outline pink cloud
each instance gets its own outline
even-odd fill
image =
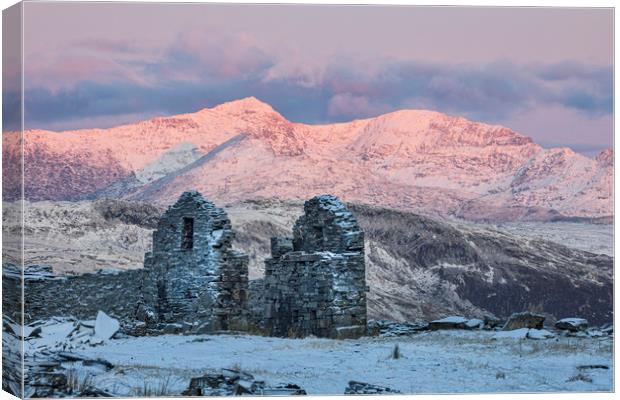
[[[207,67],[210,72],[217,76],[226,78],[240,76],[261,70],[272,59],[254,37],[244,32],[240,32],[225,34],[215,31],[194,29],[179,35],[179,38],[172,51],[181,50],[197,58],[203,67]]]
[[[318,60],[307,55],[297,49],[293,48],[283,54],[274,55],[274,63],[265,73],[262,79],[263,83],[280,82],[284,82],[305,88],[312,88],[322,86],[325,80],[327,67],[328,63],[324,60]]]
[[[553,146],[564,145],[568,142],[574,148],[578,150],[592,148],[613,147],[613,114],[599,115],[590,115],[558,105],[537,104],[514,115],[501,123],[529,136],[537,142],[547,146]]]
[[[144,72],[143,67],[150,59],[145,50],[141,53],[134,53],[128,58],[119,57],[100,51],[85,51],[68,43],[66,50],[62,52],[51,50],[47,52],[27,55],[25,65],[25,83],[27,88],[42,87],[55,91],[64,88],[70,88],[81,81],[109,82],[116,80],[126,81],[142,85],[152,84],[153,80]],[[140,62],[135,62],[137,58]]]

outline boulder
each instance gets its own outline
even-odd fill
[[[273,386],[269,386],[263,381],[255,380],[253,375],[242,371],[231,369],[221,369],[220,372],[207,373],[201,377],[191,378],[189,386],[182,394],[186,396],[232,396],[245,395],[278,396],[305,395],[306,391],[294,384],[285,384]]]
[[[94,336],[102,340],[108,340],[113,337],[115,333],[119,330],[120,326],[119,321],[115,319],[110,317],[102,311],[99,311],[96,318],[95,323],[94,332]]]
[[[465,327],[468,329],[479,329],[483,327],[485,325],[483,320],[474,318],[469,320],[465,323]]]
[[[523,328],[538,329],[542,329],[545,318],[543,315],[533,313],[529,312],[523,312],[519,313],[512,314],[504,326],[502,330],[508,331]]]
[[[468,320],[461,316],[450,316],[448,317],[430,322],[428,328],[431,330],[460,329],[466,329],[466,324]]]
[[[572,332],[583,331],[588,328],[588,320],[581,318],[565,318],[556,322],[555,327],[560,330],[567,330]]]
[[[344,393],[346,396],[351,394],[356,395],[371,395],[394,394],[399,394],[400,391],[389,388],[362,382],[354,381],[350,381]]]

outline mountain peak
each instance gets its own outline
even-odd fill
[[[260,100],[253,96],[248,97],[223,103],[213,108],[213,110],[221,111],[231,113],[257,112],[264,113],[277,114],[277,112],[268,104]]]

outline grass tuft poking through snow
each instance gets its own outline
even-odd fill
[[[67,387],[71,393],[81,393],[92,387],[93,381],[93,376],[89,372],[80,370],[78,369],[72,368],[67,371],[66,377],[67,379]]]
[[[394,359],[400,359],[402,356],[398,343],[394,345],[394,347],[391,354],[391,358]]]
[[[568,382],[572,382],[581,381],[589,383],[591,383],[593,382],[592,378],[585,374],[579,373],[571,377],[566,381]]]

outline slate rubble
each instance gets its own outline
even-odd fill
[[[2,342],[3,346],[3,389],[18,396],[26,398],[33,397],[112,397],[113,395],[84,382],[78,383],[74,374],[77,369],[88,367],[91,372],[95,370],[108,371],[114,367],[108,360],[88,358],[74,351],[81,347],[99,345],[103,343],[102,338],[97,338],[93,321],[79,321],[67,318],[55,318],[48,321],[38,321],[20,331],[19,326],[5,316],[3,320]],[[24,333],[24,375],[20,374],[21,366],[20,353],[15,353],[15,349],[21,348],[19,334],[15,331]],[[30,340],[42,337],[47,340],[33,348]],[[21,387],[23,377],[23,394]]]
[[[402,392],[390,388],[357,381],[350,381],[344,393],[346,395],[374,395],[395,394],[399,394]]]
[[[294,384],[283,384],[272,386],[267,385],[264,381],[256,380],[253,375],[243,371],[232,369],[222,369],[217,372],[209,372],[200,377],[191,378],[189,387],[181,394],[185,396],[232,396],[245,395],[278,396],[306,395],[305,390]]]

